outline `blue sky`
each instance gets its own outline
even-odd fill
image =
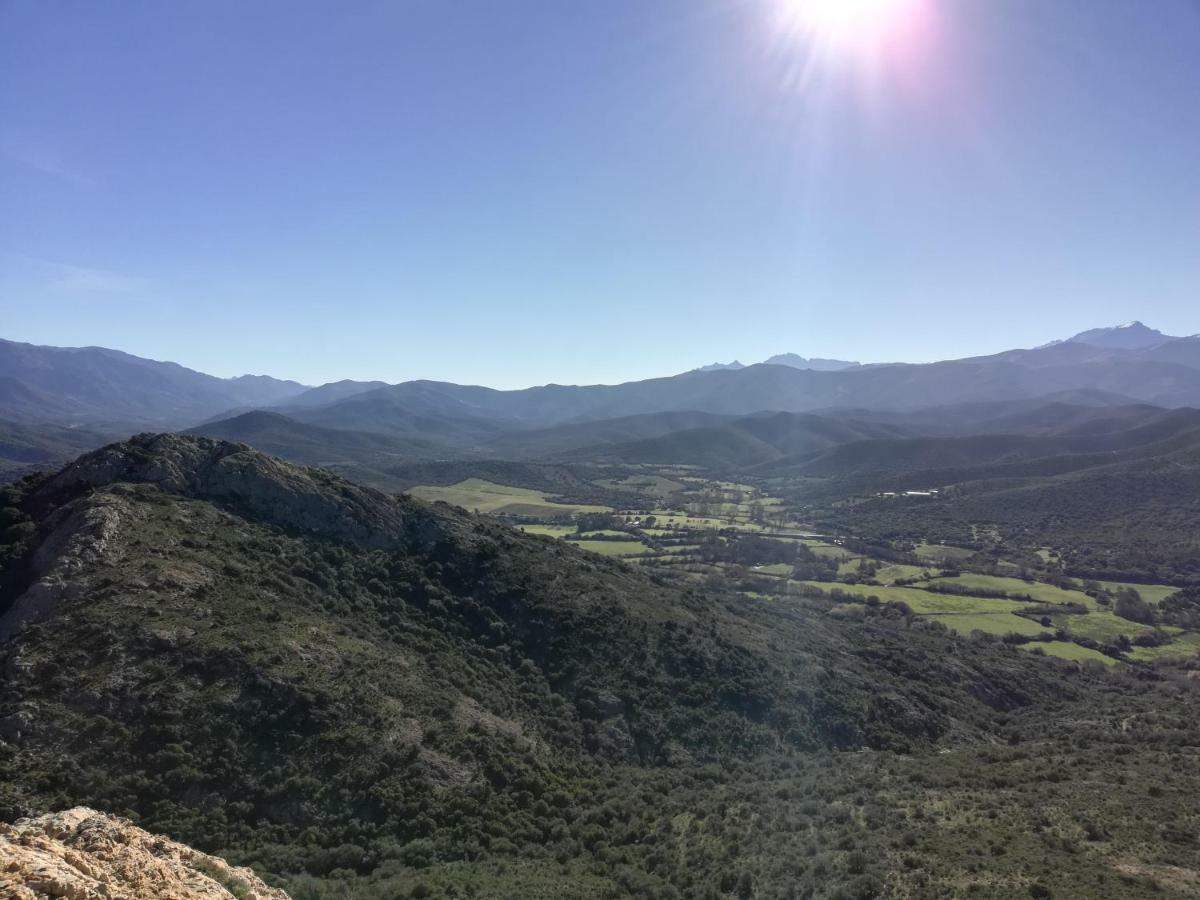
[[[1137,318],[1175,334],[1200,332],[1200,4],[1194,0],[924,0],[921,39],[882,55],[824,46],[780,26],[780,0],[486,0],[99,2],[0,1],[0,337],[48,344],[109,346],[223,375],[258,371],[313,383],[342,378],[431,378],[504,386],[618,381],[673,373],[718,359],[758,360],[775,353],[918,361],[1035,345],[1089,327]]]

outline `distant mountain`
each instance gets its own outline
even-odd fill
[[[761,471],[792,476],[827,477],[843,480],[871,476],[876,487],[886,487],[890,479],[918,473],[928,486],[953,484],[966,480],[1062,473],[1111,465],[1119,462],[1170,455],[1180,440],[1188,447],[1200,447],[1200,409],[1167,410],[1144,406],[1125,409],[1108,421],[1097,419],[1074,421],[1069,407],[1060,408],[1064,424],[1058,429],[1030,434],[1012,433],[979,433],[963,436],[872,439],[841,444],[825,452],[791,457],[767,465]]]
[[[859,362],[819,358],[805,358],[793,353],[776,354],[763,362],[768,365],[781,365],[799,369],[806,369],[818,371],[837,371],[860,366]],[[730,363],[714,363],[697,368],[691,371],[700,372],[739,370],[747,367],[739,361],[735,360]]]
[[[55,421],[62,422],[74,421],[87,416],[89,412],[88,405],[78,400],[41,391],[13,377],[0,376],[0,409],[4,418],[12,421],[27,422]]]
[[[585,448],[591,449],[661,436],[689,429],[718,426],[730,421],[735,417],[702,412],[681,411],[638,415],[563,424],[544,429],[518,431],[504,435],[480,447],[480,452],[501,457],[534,459],[551,457]]]
[[[1150,351],[1111,351],[1075,344],[1064,344],[1038,350],[1011,351],[991,356],[919,365],[862,366],[833,373],[759,364],[736,370],[697,372],[617,385],[569,386],[553,385],[510,391],[433,382],[409,382],[368,392],[296,417],[323,426],[402,433],[387,422],[398,419],[410,433],[419,417],[449,418],[489,425],[497,431],[546,428],[560,424],[684,410],[735,416],[767,411],[808,412],[840,406],[900,411],[955,404],[1025,400],[1073,391],[1094,391],[1121,396],[1122,401],[1167,406],[1200,405],[1200,367],[1186,362],[1157,360]],[[1200,357],[1200,340],[1188,339],[1170,345],[1179,355],[1192,348]]]
[[[799,369],[807,369],[817,371],[838,371],[861,366],[860,362],[831,359],[817,358],[805,358],[793,353],[786,353],[773,356],[763,362],[768,365],[783,365]]]
[[[718,364],[675,376],[611,385],[548,385],[513,391],[422,380],[397,383],[341,381],[312,388],[263,376],[220,379],[178,366],[100,348],[69,349],[0,342],[0,420],[82,426],[102,431],[127,432],[149,428],[185,428],[231,418],[255,409],[270,409],[302,424],[427,442],[431,446],[478,451],[494,443],[534,448],[540,440],[552,454],[581,446],[582,433],[520,438],[511,435],[583,423],[681,412],[738,418],[764,412],[811,413],[829,409],[857,409],[895,414],[937,407],[1019,402],[1054,396],[1074,405],[1200,406],[1200,337],[1171,338],[1137,323],[1123,328],[1094,330],[1053,345],[935,363],[862,365],[844,361],[777,355],[769,365]],[[643,421],[652,431],[610,429],[594,443],[612,444],[667,435]],[[1094,399],[1078,402],[1068,398],[1086,393]]]
[[[246,443],[258,449],[302,464],[323,466],[365,483],[386,484],[389,480],[380,470],[416,460],[447,455],[447,448],[427,440],[406,439],[374,433],[325,428],[300,422],[278,413],[266,411],[252,411],[229,419],[207,423],[189,430],[186,434]]]
[[[1097,328],[1082,332],[1068,339],[1068,342],[1086,344],[1090,346],[1112,349],[1135,350],[1151,348],[1176,339],[1157,330],[1148,327],[1138,320],[1123,325],[1104,328]]]
[[[31,468],[61,465],[83,452],[100,446],[112,440],[114,436],[81,429],[50,425],[40,425],[34,426],[17,422],[0,420],[0,482],[18,477]]]
[[[468,447],[492,440],[513,429],[515,425],[502,423],[502,416],[489,416],[483,411],[477,412],[467,398],[479,391],[503,394],[489,389],[451,385],[441,386],[431,382],[409,382],[404,384],[354,393],[342,400],[310,408],[299,406],[287,409],[291,416],[302,422],[327,428],[370,432],[397,437],[415,438],[449,446]]]
[[[575,452],[572,456],[613,462],[699,465],[715,469],[751,467],[792,454],[807,454],[849,442],[885,436],[891,437],[900,432],[894,427],[829,419],[810,414],[774,413],[740,418],[730,422],[678,431],[658,437],[607,446],[585,448]]]
[[[70,348],[46,347],[0,340],[0,379],[9,379],[0,394],[0,417],[60,424],[85,424],[104,427],[185,426],[233,407],[275,405],[304,392],[306,386],[265,376],[246,376],[224,379],[196,372],[174,363],[146,359],[100,347]]]
[[[317,407],[348,398],[366,392],[389,386],[385,381],[365,381],[343,380],[329,383],[307,390],[287,400],[288,407]]]

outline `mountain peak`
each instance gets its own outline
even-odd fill
[[[1177,339],[1160,331],[1150,328],[1140,321],[1135,320],[1121,325],[1091,329],[1077,334],[1067,340],[1067,343],[1077,343],[1100,348],[1134,350],[1145,349]]]
[[[794,368],[818,371],[838,371],[850,368],[860,367],[861,363],[854,361],[820,358],[805,358],[794,353],[784,353],[775,355],[765,360],[763,364],[772,365],[782,365]]]

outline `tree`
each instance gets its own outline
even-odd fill
[[[1114,613],[1118,616],[1134,622],[1145,624],[1154,624],[1156,617],[1155,608],[1141,598],[1135,589],[1125,587],[1118,590],[1114,607]]]

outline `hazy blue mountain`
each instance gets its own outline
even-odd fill
[[[270,408],[304,424],[423,440],[450,447],[478,448],[517,432],[545,430],[569,424],[682,412],[737,417],[768,411],[798,413],[850,408],[898,413],[945,406],[1026,401],[1054,397],[1074,405],[1200,405],[1200,337],[1169,338],[1136,323],[1124,329],[1096,329],[1079,337],[1104,333],[1140,345],[1132,349],[1105,346],[1074,339],[1043,347],[926,364],[885,364],[826,370],[774,364],[713,368],[623,384],[578,386],[552,384],[515,391],[421,380],[391,386],[378,382],[340,381],[312,389],[260,375],[225,379],[103,348],[54,348],[0,341],[0,418],[130,432],[146,427],[181,428],[232,417],[254,409]],[[668,432],[620,434],[619,427],[595,442],[608,443],[657,437]],[[571,435],[562,435],[557,451],[580,446]],[[512,439],[513,446],[534,447],[540,438]],[[836,360],[805,360],[805,364],[842,365]],[[1069,398],[1086,392],[1094,398],[1083,403]],[[1146,343],[1156,334],[1162,342]]]
[[[113,440],[114,435],[98,433],[84,429],[50,425],[32,425],[0,419],[0,482],[11,480],[34,468],[57,466],[63,464],[81,453],[95,448]]]
[[[740,361],[735,360],[730,363],[723,363],[715,362],[711,364],[699,367],[692,371],[702,372],[726,370],[738,370],[746,367]]]
[[[844,421],[809,414],[771,413],[745,417],[731,421],[673,432],[662,436],[606,446],[594,446],[574,452],[574,457],[628,463],[678,464],[699,465],[715,468],[738,468],[754,466],[789,455],[812,453],[842,444],[872,438],[896,436],[900,430],[892,426]]]
[[[834,407],[904,410],[968,403],[1027,400],[1066,392],[1093,391],[1120,396],[1121,401],[1166,406],[1200,405],[1200,368],[1180,363],[1145,359],[1130,351],[1101,351],[1081,345],[1061,345],[1039,351],[1015,351],[995,356],[918,365],[865,366],[831,373],[762,364],[735,370],[698,372],[617,385],[573,386],[550,385],[514,391],[431,382],[411,382],[367,392],[296,417],[316,424],[360,430],[395,430],[388,422],[397,418],[408,423],[420,417],[484,420],[500,431],[517,428],[538,429],[574,421],[597,420],[684,410],[738,416],[764,411],[809,412]]]
[[[691,411],[672,411],[564,424],[544,429],[524,430],[507,434],[484,445],[480,450],[489,455],[518,458],[543,458],[586,448],[594,448],[661,436],[687,429],[722,425],[734,417]]]
[[[46,347],[0,340],[0,378],[14,379],[46,399],[31,410],[28,399],[0,403],[0,417],[21,411],[23,418],[60,424],[103,424],[184,426],[233,407],[278,404],[305,391],[304,385],[263,376],[246,376],[224,379],[196,372],[174,363],[151,360],[100,347],[70,348]]]
[[[773,356],[763,362],[769,365],[784,365],[799,369],[806,369],[818,371],[838,371],[861,366],[860,362],[833,359],[817,358],[805,358],[793,353],[786,353]]]
[[[1071,342],[1112,349],[1138,350],[1153,347],[1175,339],[1155,329],[1151,329],[1138,320],[1123,325],[1087,330],[1067,339]]]
[[[305,391],[289,399],[286,404],[290,407],[314,407],[324,405],[356,395],[388,386],[387,382],[379,381],[356,381],[347,379],[318,386]]]

